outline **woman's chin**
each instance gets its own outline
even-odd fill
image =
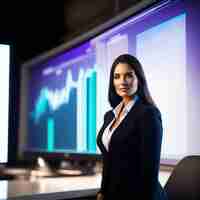
[[[125,92],[120,92],[120,94],[118,94],[120,97],[125,98],[132,96],[128,94],[130,93]]]

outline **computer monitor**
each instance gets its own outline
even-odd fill
[[[9,128],[9,101],[10,77],[10,58],[11,60],[10,53],[10,44],[6,43],[0,43],[0,82],[1,80],[0,88],[1,94],[0,113],[0,165],[7,164],[8,160],[8,146]]]
[[[199,14],[200,2],[193,0],[167,0],[163,1],[149,1],[149,3],[140,3],[136,6],[131,8],[115,18],[91,30],[77,38],[25,63],[22,67],[20,129],[20,153],[51,155],[55,160],[58,155],[100,156],[100,153],[96,144],[96,136],[103,122],[104,113],[111,108],[108,102],[108,84],[111,65],[114,59],[121,54],[128,53],[136,56],[142,62],[152,96],[162,112],[163,128],[162,160],[178,160],[186,155],[200,153],[199,136],[198,131],[200,127],[198,120],[200,108],[198,101],[200,96],[199,83],[199,57],[198,53],[200,49],[199,37],[200,33],[198,22],[200,18]]]

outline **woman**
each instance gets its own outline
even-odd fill
[[[97,195],[97,199],[109,200],[124,199],[122,198],[137,200],[167,200],[166,195],[158,180],[159,166],[161,149],[162,133],[162,128],[161,115],[150,94],[142,67],[139,61],[134,56],[127,54],[119,56],[113,63],[110,74],[109,93],[109,102],[113,109],[107,112],[104,117],[104,122],[102,127],[99,132],[97,139],[97,143],[103,155],[103,168],[101,190]]]

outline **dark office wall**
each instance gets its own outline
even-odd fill
[[[64,9],[63,7],[64,1],[61,0],[57,1],[27,1],[23,2],[23,5],[19,8],[20,12],[16,22],[19,26],[19,31],[16,30],[17,36],[17,53],[20,58],[21,62],[23,62],[38,55],[43,52],[48,50],[58,45],[62,42],[61,39],[62,35],[64,35]]]
[[[1,10],[0,15],[0,40],[10,41],[15,45],[17,60],[22,63],[40,54],[58,46],[64,42],[66,42],[103,23],[112,18],[126,9],[135,5],[140,2],[149,0],[70,0],[48,1],[19,1],[15,4],[11,1],[7,0],[0,3]]]
[[[147,0],[70,0],[48,1],[19,1],[15,4],[11,1],[0,2],[1,11],[0,14],[0,41],[5,40],[9,40],[15,45],[17,58],[20,63],[22,63],[40,54],[58,46],[63,43],[68,41],[101,24],[112,18],[124,10],[142,1],[149,1]]]
[[[92,29],[101,24],[111,19],[115,16],[119,14],[123,11],[133,6],[142,1],[143,0],[100,0],[102,1],[96,0],[66,0],[64,3],[64,25],[65,33],[63,37],[63,41],[66,42],[82,34],[87,31]]]

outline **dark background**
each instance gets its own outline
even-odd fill
[[[6,1],[6,3],[0,3],[0,41],[11,41],[14,45],[16,59],[20,64],[42,53],[68,41],[81,34],[110,19],[121,12],[143,0],[60,0],[56,1],[16,1]]]

